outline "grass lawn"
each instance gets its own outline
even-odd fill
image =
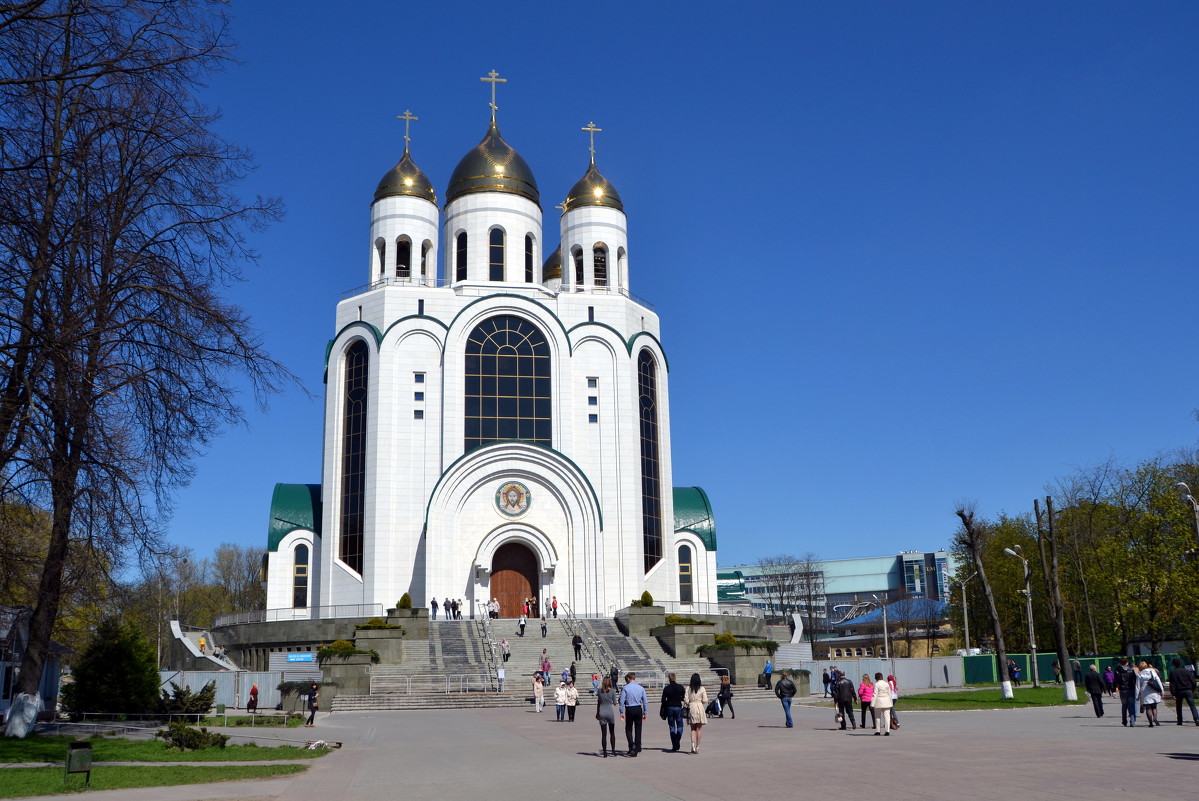
[[[245,727],[263,728],[268,727],[284,727],[291,728],[300,727],[303,723],[305,716],[299,713],[290,713],[285,717],[281,715],[236,715],[217,715],[202,719],[198,724],[199,726]]]
[[[164,765],[160,767],[99,767],[92,770],[90,788],[94,790],[105,790],[205,783],[261,778],[291,774],[306,770],[308,765],[245,765],[210,767]],[[84,788],[84,775],[72,774],[64,784],[64,769],[59,767],[0,769],[0,798],[57,794],[76,792]]]
[[[328,752],[326,748],[311,750],[294,746],[265,747],[250,745],[228,745],[224,748],[213,748],[184,752],[169,750],[161,739],[143,740],[94,737],[87,740],[93,744],[93,761],[187,762],[202,761],[252,761],[290,759],[307,759],[321,756]],[[77,740],[69,736],[44,736],[30,735],[23,739],[0,737],[0,763],[49,762],[65,763],[67,744]],[[0,769],[0,788],[4,783],[4,777],[9,771]]]
[[[1078,702],[1064,701],[1062,686],[1043,686],[1035,689],[1031,687],[1015,688],[1013,699],[1003,699],[999,687],[973,690],[902,695],[897,705],[900,714],[908,710],[942,710],[947,711],[970,710],[1011,709],[1052,706],[1063,706],[1089,703],[1084,692],[1080,688]]]

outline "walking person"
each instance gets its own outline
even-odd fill
[[[668,673],[668,684],[664,687],[661,700],[662,710],[662,715],[668,724],[668,730],[672,747],[671,751],[676,752],[680,751],[684,716],[683,711],[686,695],[686,691],[684,687],[676,682],[676,673]]]
[[[791,713],[791,709],[792,701],[797,691],[795,684],[788,675],[784,674],[783,678],[779,680],[774,689],[775,695],[780,699],[785,715],[785,726],[789,728],[793,727],[793,721]]]
[[[691,677],[685,698],[690,724],[691,754],[698,754],[702,736],[702,729],[706,722],[706,709],[708,702],[707,692],[698,673],[694,673]]]
[[[304,725],[309,728],[315,727],[314,723],[316,714],[319,709],[319,689],[317,683],[313,682],[311,685],[308,696],[307,705],[309,712],[309,716],[307,721]]]
[[[608,743],[611,738],[613,756],[616,755],[615,723],[617,708],[617,695],[610,678],[605,677],[597,694],[597,703],[596,720],[600,723],[601,733],[601,748],[604,759],[608,756]]]
[[[610,670],[609,674],[612,684],[614,690],[617,689],[619,675],[617,665],[613,663]]]
[[[735,719],[735,711],[732,704],[733,692],[731,688],[731,681],[727,672],[721,675],[721,683],[717,695],[717,699],[720,703],[722,711],[719,717],[724,718],[724,708],[729,711],[731,719]]]
[[[540,622],[541,632],[542,637],[546,639],[547,633],[547,620],[543,615]]]
[[[830,687],[831,681],[828,669],[823,670],[822,680],[824,697],[827,698],[830,696]]]
[[[1169,680],[1171,695],[1175,698],[1177,721],[1178,726],[1183,726],[1183,701],[1185,700],[1189,707],[1195,725],[1199,727],[1199,712],[1194,701],[1194,694],[1196,687],[1196,679],[1194,671],[1188,666],[1183,666],[1179,658],[1175,658]]]
[[[579,698],[579,694],[573,679],[568,682],[566,692],[566,703],[569,722],[574,722]]]
[[[508,662],[511,654],[510,645],[507,639],[505,637],[501,642],[501,650],[502,660],[504,663]]]
[[[1098,666],[1092,663],[1084,681],[1084,685],[1086,692],[1090,695],[1093,705],[1096,717],[1099,718],[1104,717],[1103,698],[1105,691],[1105,684],[1102,676],[1098,671]]]
[[[840,729],[845,731],[847,721],[853,729],[857,729],[854,703],[858,701],[858,695],[851,679],[847,676],[842,676],[833,689],[834,697],[840,720]]]
[[[577,668],[576,663],[572,661],[569,670],[569,682],[574,683],[577,678]]]
[[[518,636],[523,638],[525,629],[527,622],[526,616],[522,614],[519,620],[518,625]]]
[[[430,606],[431,616],[431,620],[436,620],[439,609],[439,603],[435,597],[431,601]]]
[[[1157,670],[1146,661],[1142,660],[1140,664],[1140,670],[1137,676],[1137,696],[1140,702],[1142,711],[1150,727],[1160,726],[1158,719],[1157,706],[1163,700],[1164,686]]]
[[[533,690],[535,709],[535,713],[541,713],[544,706],[544,684],[541,672],[537,672],[533,674],[533,680],[532,684]]]
[[[566,710],[566,688],[567,686],[565,682],[560,682],[554,693],[554,697],[556,709],[556,718],[557,722],[564,722]]]
[[[861,704],[861,727],[865,729],[866,713],[868,708],[871,716],[871,728],[876,728],[877,724],[875,712],[871,704],[874,692],[874,684],[868,674],[863,674],[861,683],[858,688],[858,692]]]
[[[771,660],[768,658],[763,669],[763,673],[765,681],[765,687],[768,689],[772,689],[772,678],[773,668]]]
[[[629,748],[628,755],[635,758],[642,749],[642,732],[643,724],[647,716],[648,706],[645,692],[641,685],[636,682],[636,674],[631,672],[625,675],[626,682],[620,693],[619,704],[620,719],[625,722],[625,733]]]
[[[893,703],[891,685],[884,678],[882,672],[877,672],[875,678],[874,693],[872,699],[872,706],[876,712],[876,725],[875,736],[883,735],[889,737],[889,732]]]
[[[547,649],[543,649],[539,662],[539,667],[545,680],[548,681],[550,677],[552,669],[551,663],[549,659]]]
[[[574,657],[577,661],[582,659],[581,651],[583,643],[583,639],[580,634],[576,632],[572,638],[572,644],[574,651]]]
[[[890,729],[896,729],[901,728],[895,708],[900,696],[897,681],[893,675],[888,675],[886,679],[891,691],[891,716]]]
[[[1128,657],[1122,656],[1119,660],[1114,672],[1116,685],[1118,689],[1121,705],[1122,726],[1135,726],[1137,707],[1137,680],[1136,671],[1129,664]]]
[[[555,594],[552,598],[551,607],[552,611],[552,615],[555,620],[558,616],[558,602]]]
[[[536,597],[531,597],[529,600],[530,614],[535,620],[538,616],[538,601]]]
[[[1106,689],[1109,696],[1115,698],[1116,696],[1116,684],[1115,675],[1112,666],[1108,665],[1103,672],[1103,677]]]

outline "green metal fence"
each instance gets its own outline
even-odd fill
[[[963,657],[965,685],[998,684],[1000,672],[996,654],[983,654]],[[1183,654],[1158,654],[1130,657],[1130,662],[1134,660],[1138,663],[1143,660],[1158,669],[1162,676],[1168,676],[1174,657],[1180,657],[1185,665],[1188,661]],[[1057,658],[1055,653],[1038,653],[1037,659],[1040,684],[1054,683],[1052,664]],[[1081,666],[1084,678],[1091,664],[1096,664],[1101,672],[1110,665],[1115,666],[1118,654],[1096,657],[1072,656]],[[1020,684],[1032,684],[1030,654],[1007,654],[1020,667]],[[1063,679],[1073,678],[1072,666],[1067,666],[1063,671]]]

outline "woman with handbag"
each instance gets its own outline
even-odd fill
[[[722,710],[719,716],[724,717],[723,711],[726,707],[730,714],[730,719],[735,719],[735,712],[732,704],[733,692],[731,688],[731,683],[728,673],[721,674],[721,682],[716,699],[721,703]]]
[[[893,675],[888,675],[886,680],[890,687],[891,691],[891,705],[892,703],[890,728],[894,730],[901,728],[895,710],[895,705],[899,698],[897,681]]]
[[[1150,726],[1161,726],[1158,720],[1157,707],[1163,700],[1164,687],[1157,670],[1144,660],[1140,662],[1136,682],[1136,693],[1140,703],[1141,711]]]
[[[702,685],[702,681],[699,673],[693,673],[685,698],[691,730],[691,754],[698,754],[700,743],[702,739],[702,729],[705,723],[705,712],[708,702],[707,690]]]
[[[890,733],[891,713],[893,705],[891,685],[884,678],[882,672],[876,672],[874,690],[871,704],[876,713],[876,727],[875,736],[883,735],[888,737]]]
[[[616,747],[615,725],[617,713],[617,695],[610,678],[605,677],[598,692],[596,718],[600,725],[601,731],[601,751],[604,758],[608,756],[608,741],[611,737],[613,757],[616,755]]]

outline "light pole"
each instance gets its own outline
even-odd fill
[[[977,571],[969,577],[958,582],[961,589],[962,595],[963,618],[964,624],[964,649],[968,657],[970,655],[968,610],[966,588],[967,582],[978,576]]]
[[[888,672],[893,674],[894,672],[889,640],[887,610],[885,602],[879,599],[876,594],[872,596],[882,612],[884,633],[884,649],[887,661],[891,663],[891,668]]]
[[[1174,486],[1179,491],[1183,501],[1190,503],[1194,514],[1197,540],[1199,540],[1199,501],[1193,496],[1189,487],[1186,483],[1180,482]],[[1193,550],[1189,552],[1193,555],[1199,554],[1199,551]]]
[[[1031,650],[1031,667],[1033,687],[1039,687],[1039,682],[1033,616],[1030,581],[1031,577],[1031,569],[1026,558],[1022,554],[1021,545],[1015,545],[1011,548],[1005,548],[1004,552],[1021,560],[1024,568],[1024,580],[1025,588],[1021,591],[1026,597],[1026,609],[1028,621],[1030,652]]]

